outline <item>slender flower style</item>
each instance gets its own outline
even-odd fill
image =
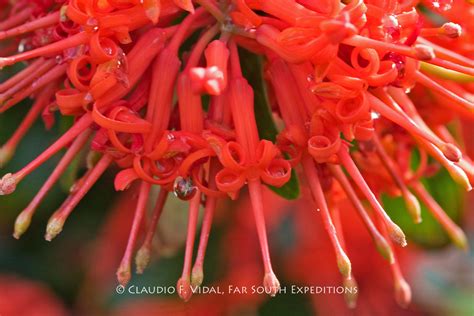
[[[55,115],[74,117],[72,127],[22,169],[4,173],[0,181],[0,195],[13,194],[27,176],[61,150],[65,153],[39,191],[16,219],[13,236],[18,239],[26,232],[36,209],[76,156],[86,152],[88,170],[70,189],[69,195],[47,223],[45,239],[49,241],[58,236],[75,207],[109,168],[115,172],[114,187],[120,192],[135,184],[138,194],[128,240],[116,276],[123,286],[131,279],[134,258],[137,273],[143,273],[153,256],[152,243],[160,216],[171,193],[190,204],[183,267],[176,291],[185,302],[192,297],[192,287],[204,283],[204,259],[218,199],[236,199],[248,188],[263,262],[263,285],[269,295],[277,295],[280,285],[271,264],[262,186],[269,186],[281,194],[300,181],[307,190],[330,241],[344,286],[357,285],[343,233],[338,203],[342,196],[351,202],[381,256],[391,268],[396,301],[402,306],[408,306],[412,294],[395,254],[394,247],[407,245],[407,237],[381,202],[383,193],[401,197],[414,223],[422,223],[421,206],[425,206],[459,248],[468,248],[467,239],[459,226],[449,218],[422,183],[440,166],[446,169],[455,183],[469,191],[474,183],[474,164],[464,151],[459,125],[452,122],[474,120],[474,63],[471,6],[467,1],[416,1],[334,0],[318,1],[296,0],[109,0],[19,1],[1,2],[0,43],[0,69],[21,64],[21,69],[0,84],[0,112],[15,111],[23,100],[32,99],[32,105],[17,129],[0,148],[0,166],[5,167],[31,126],[41,117],[48,130],[55,122]],[[204,209],[196,255],[194,253],[201,205]],[[161,187],[156,201],[150,201],[151,186]],[[356,306],[356,296],[347,296],[348,307]],[[415,167],[411,162],[415,155],[420,159]],[[248,59],[257,61],[249,68]]]

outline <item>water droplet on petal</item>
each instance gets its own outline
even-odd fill
[[[279,178],[284,177],[287,172],[288,171],[281,166],[273,166],[269,168],[268,171],[271,175],[271,176]]]
[[[94,100],[93,96],[91,95],[93,94],[87,93],[84,97],[84,101],[88,103],[93,102]]]
[[[197,191],[197,187],[195,186],[190,178],[177,177],[174,183],[173,188],[173,192],[175,196],[182,200],[189,200],[193,198]]]
[[[56,63],[58,64],[62,64],[64,60],[62,56],[61,55],[57,55],[55,58]]]
[[[18,46],[18,53],[23,53],[26,49],[27,51],[27,41],[25,40],[21,40]]]
[[[221,29],[222,31],[227,32],[232,32],[234,28],[234,24],[231,18],[229,17],[227,17],[222,24]]]
[[[439,11],[446,11],[451,9],[453,0],[432,0],[432,7]]]
[[[379,119],[380,117],[380,113],[376,112],[377,111],[372,111],[371,114],[371,119],[376,120],[374,119]]]
[[[394,14],[388,14],[387,16],[386,14],[382,20],[383,28],[386,38],[389,40],[397,40],[400,38],[401,30],[398,19],[397,18]]]

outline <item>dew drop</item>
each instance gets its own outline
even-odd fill
[[[439,11],[446,11],[451,9],[453,0],[432,0],[432,7]]]
[[[166,168],[165,167],[160,161],[156,161],[156,165],[157,169],[161,172],[165,172]]]
[[[84,101],[88,103],[93,102],[94,100],[93,96],[91,95],[93,94],[87,93],[84,97]]]
[[[273,172],[274,175],[278,177],[283,177],[285,174],[285,170],[281,168]]]
[[[231,18],[229,17],[227,17],[222,24],[221,29],[224,32],[232,32],[234,29],[234,24]]]
[[[387,38],[387,39],[392,40],[398,40],[400,37],[401,32],[401,28],[399,24],[399,22],[396,16],[392,14],[388,14],[390,15],[385,15],[382,21],[384,31]]]
[[[284,168],[280,167],[274,167],[270,169],[269,172],[271,175],[278,178],[278,177],[282,177],[286,174],[286,170]]]
[[[174,183],[173,188],[173,192],[175,196],[182,200],[189,200],[193,198],[197,191],[197,187],[195,186],[190,178],[177,177]]]
[[[118,70],[115,74],[118,81],[121,84],[125,87],[128,88],[130,87],[130,84],[128,75],[122,71],[120,71]]]
[[[64,60],[62,56],[61,55],[57,55],[55,58],[56,63],[58,64],[62,64]]]
[[[26,40],[21,40],[18,46],[18,53],[21,53],[25,51],[26,49],[27,51],[26,45],[27,47],[27,43]]]
[[[91,17],[91,18],[88,19],[86,23],[86,26],[91,27],[94,32],[97,32],[99,30],[98,21],[97,19]]]
[[[372,111],[371,114],[371,119],[375,120],[380,118],[380,113],[376,112],[377,111]]]
[[[253,33],[257,30],[256,29],[253,25],[245,25],[244,27],[244,31],[249,33]]]

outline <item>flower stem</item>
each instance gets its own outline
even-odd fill
[[[45,237],[46,241],[50,241],[60,233],[66,220],[77,205],[88,192],[113,161],[112,157],[108,155],[104,155],[94,167],[86,173],[86,175],[73,186],[72,191],[73,191],[54,214],[50,218],[47,225]]]
[[[143,244],[137,253],[135,260],[136,264],[137,274],[142,274],[144,270],[149,263],[151,255],[153,237],[155,233],[159,219],[161,215],[169,193],[165,188],[161,188],[154,208],[152,214],[151,220],[148,227]]]
[[[117,278],[120,284],[124,286],[128,283],[131,277],[131,266],[132,254],[134,250],[143,220],[146,210],[147,203],[151,186],[148,182],[142,181],[140,187],[139,195],[137,205],[135,211],[133,220],[132,225],[127,243],[126,249],[117,272]]]
[[[441,225],[445,230],[450,238],[456,246],[467,251],[469,247],[467,239],[462,229],[457,226],[452,220],[444,211],[441,207],[433,198],[420,182],[414,182],[411,186],[415,192],[419,197],[423,203],[427,206],[430,212]]]
[[[274,276],[270,256],[265,223],[264,213],[263,209],[262,192],[262,185],[259,178],[255,179],[248,180],[248,187],[257,230],[261,251],[264,267],[265,274],[264,281],[264,286],[269,290],[271,296],[275,296],[279,289],[279,283]],[[268,282],[272,280],[277,282]]]
[[[23,34],[31,32],[39,29],[48,27],[55,24],[59,21],[60,15],[60,11],[55,12],[50,14],[19,26],[0,32],[0,40],[4,40],[4,39],[22,35]]]
[[[306,179],[309,185],[315,202],[321,213],[325,229],[330,239],[337,258],[337,264],[340,272],[344,278],[350,278],[351,274],[351,263],[342,246],[331,217],[321,185],[316,167],[312,158],[308,154],[304,154],[302,161],[303,168]]]
[[[192,270],[191,279],[191,284],[194,286],[201,286],[203,279],[203,268],[205,255],[206,251],[211,228],[214,212],[217,202],[217,197],[206,196],[206,202],[204,212],[203,223],[202,221],[201,231],[198,249],[195,262]],[[209,182],[209,188],[212,190],[216,190],[215,175],[217,174],[218,168],[217,161],[213,158],[210,163]]]
[[[6,66],[12,65],[19,62],[47,55],[58,54],[66,49],[76,47],[87,43],[91,36],[89,33],[81,32],[76,34],[59,41],[25,52],[13,56],[7,57],[0,57],[0,69]]]
[[[28,205],[18,216],[15,223],[13,236],[17,239],[26,231],[29,226],[32,217],[38,207],[52,187],[55,184],[74,158],[76,158],[78,153],[85,145],[91,133],[90,131],[86,131],[77,137],[68,149],[46,181],[38,192]]]
[[[195,237],[196,233],[199,209],[201,202],[201,194],[198,190],[195,195],[190,202],[189,207],[189,211],[187,233],[184,262],[182,274],[180,279],[178,283],[180,284],[178,291],[179,296],[185,301],[187,301],[192,297],[192,292],[190,288],[191,270],[192,261]]]
[[[382,235],[379,231],[359,199],[357,195],[346,176],[342,170],[340,166],[334,165],[329,164],[328,166],[332,173],[339,183],[345,192],[358,214],[362,220],[373,240],[379,253],[387,260],[391,263],[394,261],[392,249],[390,247],[388,242]]]
[[[389,232],[390,238],[402,247],[406,246],[406,241],[405,236],[403,232],[398,225],[395,224],[387,214],[365,181],[362,175],[353,161],[349,154],[348,149],[343,145],[339,153],[339,157],[343,165],[349,174],[362,192],[368,200],[372,207],[383,221]]]

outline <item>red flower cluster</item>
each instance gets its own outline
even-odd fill
[[[37,195],[17,218],[14,235],[17,239],[25,232],[37,207],[80,150],[88,146],[92,154],[89,171],[71,188],[70,195],[50,219],[45,238],[50,240],[60,233],[69,215],[102,174],[114,164],[119,170],[115,178],[115,190],[126,190],[134,180],[140,182],[139,197],[126,250],[117,274],[122,285],[130,280],[132,258],[136,250],[139,231],[145,216],[151,185],[158,185],[162,188],[149,222],[143,244],[136,253],[137,269],[140,273],[149,262],[154,232],[169,191],[189,203],[189,219],[183,273],[178,282],[181,297],[187,301],[191,295],[190,284],[199,285],[203,280],[203,261],[217,199],[228,196],[235,200],[243,186],[248,185],[264,263],[264,284],[273,294],[278,292],[279,283],[272,270],[263,213],[262,184],[280,187],[289,181],[292,170],[301,171],[301,180],[307,183],[331,240],[344,282],[353,282],[350,262],[328,206],[339,193],[347,195],[361,216],[379,251],[393,266],[398,299],[403,304],[409,303],[410,291],[400,272],[389,240],[405,247],[405,235],[386,213],[380,202],[380,193],[385,192],[403,196],[414,222],[421,222],[419,198],[431,211],[458,246],[466,248],[466,238],[423,187],[419,179],[433,172],[433,159],[447,169],[455,181],[469,190],[474,182],[474,165],[464,154],[445,125],[454,117],[474,119],[473,85],[472,34],[462,35],[462,23],[469,20],[468,2],[435,1],[335,0],[316,1],[296,0],[141,0],[20,1],[2,5],[4,20],[0,24],[1,54],[0,68],[26,61],[26,67],[0,85],[0,113],[29,97],[35,101],[24,120],[10,139],[0,150],[0,162],[5,163],[13,154],[19,142],[40,114],[48,129],[54,122],[54,112],[75,118],[74,125],[52,145],[21,170],[4,175],[0,182],[0,195],[10,194],[25,177],[63,148],[67,151]],[[259,137],[254,109],[254,89],[242,75],[238,46],[264,57],[267,92],[275,119],[282,123],[275,143]],[[196,260],[192,263],[200,204],[204,204],[204,215]],[[422,161],[416,171],[410,167],[410,157],[416,148]],[[374,212],[373,217],[362,205],[360,198],[366,198]],[[433,9],[437,19],[420,14]],[[204,105],[202,95],[209,95],[209,103]],[[199,35],[188,49],[193,34]],[[379,230],[373,220],[383,223]]]

